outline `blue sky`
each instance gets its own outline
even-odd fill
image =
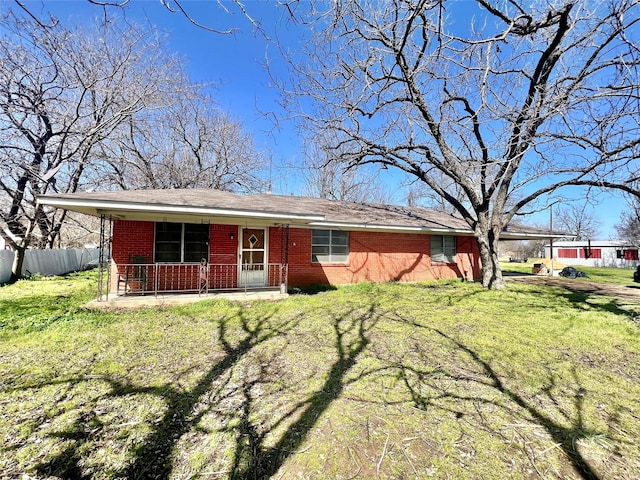
[[[277,112],[277,93],[270,85],[270,79],[263,65],[268,58],[276,72],[283,70],[278,67],[278,53],[274,45],[269,43],[232,4],[225,2],[230,12],[225,12],[216,0],[184,0],[183,4],[193,18],[211,28],[226,30],[233,27],[237,31],[228,35],[217,34],[195,26],[179,13],[172,13],[161,5],[160,0],[130,0],[125,12],[129,19],[154,24],[169,35],[167,43],[172,50],[186,58],[189,73],[194,82],[212,82],[217,103],[233,117],[241,121],[245,129],[253,134],[259,148],[270,151],[273,162],[273,192],[280,194],[300,193],[299,175],[286,166],[300,165],[301,145],[292,125],[282,122],[277,126],[260,112]],[[63,21],[81,24],[102,15],[103,9],[84,0],[25,0],[26,4],[34,14],[45,16],[48,10]],[[613,227],[619,221],[620,213],[626,206],[625,201],[610,194],[601,194],[595,208],[601,222],[601,239],[616,236]],[[251,17],[263,24],[266,32],[271,36],[277,19],[286,13],[267,0],[248,0],[244,2]],[[278,39],[282,44],[295,48],[300,43],[303,30],[292,25],[288,27],[281,23],[278,29]],[[526,219],[541,224],[549,224],[548,210]],[[12,0],[0,0],[0,9],[17,8]],[[580,191],[563,192],[565,198],[580,198]],[[402,204],[404,195],[398,191],[392,201]],[[394,192],[396,179],[390,177],[388,188],[390,192]],[[464,10],[464,0],[460,0],[456,5]]]
[[[270,80],[264,66],[265,61],[277,62],[278,56],[274,46],[260,34],[246,17],[230,4],[226,13],[215,0],[188,1],[182,2],[192,17],[208,27],[220,30],[236,29],[232,34],[217,34],[194,25],[179,13],[172,13],[157,0],[131,0],[123,12],[129,20],[152,24],[168,35],[167,44],[171,50],[185,58],[189,75],[194,82],[211,83],[211,90],[218,105],[232,117],[241,121],[245,129],[253,135],[259,148],[270,152],[273,159],[273,193],[298,193],[299,186],[279,166],[299,163],[300,144],[291,125],[281,122],[277,126],[265,112],[271,112],[278,108],[276,102],[278,94],[275,89],[270,87]],[[80,25],[102,16],[104,11],[102,7],[93,5],[86,0],[25,0],[26,4],[32,13],[45,20],[49,11],[63,22]],[[251,1],[245,2],[251,15],[264,23],[266,28],[274,24],[282,9],[276,9],[273,2]],[[284,41],[296,45],[297,35],[293,28],[281,28],[279,33]],[[0,0],[0,9],[17,8],[12,0]],[[106,10],[113,16],[118,9],[110,8]]]

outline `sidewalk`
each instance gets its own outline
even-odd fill
[[[266,300],[271,301],[284,299],[288,297],[288,293],[280,293],[279,289],[273,290],[256,290],[225,292],[218,292],[205,294],[189,293],[178,293],[151,295],[125,295],[117,296],[113,294],[108,295],[108,300],[93,300],[85,305],[90,308],[98,308],[105,309],[114,308],[119,309],[179,305],[193,303],[198,301],[214,299],[222,299],[243,302],[259,300]]]

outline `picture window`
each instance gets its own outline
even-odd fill
[[[183,263],[199,262],[201,258],[209,258],[209,224],[200,224],[157,222],[155,230],[155,262],[166,263]]]

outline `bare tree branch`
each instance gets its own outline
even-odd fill
[[[454,208],[475,232],[482,258],[484,286],[501,288],[503,284],[497,253],[497,243],[504,227],[524,208],[570,185],[633,190],[633,180],[639,178],[640,138],[640,46],[630,33],[640,22],[640,5],[631,0],[604,1],[595,5],[578,2],[509,1],[498,3],[480,0],[462,5],[439,0],[374,2],[349,0],[330,6],[314,2],[299,22],[313,24],[315,36],[301,52],[289,55],[291,80],[280,83],[285,105],[305,106],[299,118],[307,130],[332,133],[337,162],[352,166],[376,164],[394,168],[419,181]]]
[[[0,45],[0,176],[2,180],[0,195],[0,224],[3,233],[17,253],[13,271],[14,278],[20,276],[24,250],[30,246],[45,247],[54,245],[67,213],[45,210],[36,203],[37,196],[52,191],[71,193],[84,186],[96,169],[96,147],[111,136],[118,127],[141,110],[161,106],[170,95],[166,88],[166,79],[178,76],[176,60],[162,52],[154,32],[122,24],[109,23],[95,26],[93,32],[66,29],[61,24],[45,25],[30,16],[18,16],[9,12],[0,19],[4,36]]]

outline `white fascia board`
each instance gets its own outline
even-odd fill
[[[364,224],[331,222],[312,222],[308,224],[311,227],[326,228],[361,229],[362,230],[385,230],[406,232],[427,233],[450,234],[470,235],[473,233],[469,230],[461,230],[441,228],[430,228],[414,226],[402,226],[386,225]]]
[[[55,198],[41,198],[37,201],[44,205],[48,205],[60,208],[65,208],[78,207],[95,209],[97,213],[104,212],[115,212],[119,211],[132,212],[164,213],[187,214],[194,214],[206,216],[215,216],[288,220],[293,220],[316,221],[324,219],[324,215],[308,215],[279,212],[269,212],[249,210],[240,210],[194,206],[183,206],[160,204],[149,204],[92,200],[82,200]]]
[[[523,233],[512,232],[508,233],[502,232],[500,236],[500,240],[517,240],[538,239],[542,239],[557,238],[560,236],[556,234],[542,233],[527,233],[521,232]]]

